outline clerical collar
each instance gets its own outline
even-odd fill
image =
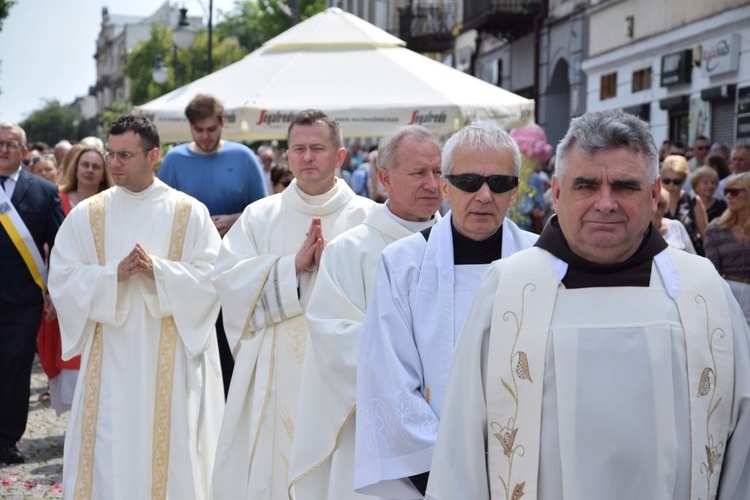
[[[388,202],[387,200],[384,206],[385,212],[395,221],[408,230],[415,233],[423,230],[434,225],[437,220],[434,214],[428,221],[409,221],[401,218],[391,212]]]
[[[568,264],[568,270],[561,283],[568,289],[595,287],[632,286],[649,287],[652,265],[653,258],[668,246],[658,231],[650,224],[636,253],[625,261],[620,263],[609,265],[596,264],[581,258],[571,250],[563,234],[555,214],[544,228],[535,245],[547,251]]]
[[[152,182],[152,184],[148,187],[143,190],[136,192],[130,190],[124,187],[120,186],[120,189],[129,194],[138,197],[145,197],[152,192],[156,185],[156,182]]]
[[[311,195],[306,193],[295,183],[292,184],[296,190],[301,199],[305,202],[310,205],[317,206],[322,206],[333,198],[337,192],[337,181],[335,181],[333,188],[326,192],[318,195]]]
[[[451,218],[451,223],[454,257],[454,265],[466,265],[489,264],[494,261],[501,258],[502,250],[502,226],[490,236],[480,241],[473,240],[461,234],[455,227]]]

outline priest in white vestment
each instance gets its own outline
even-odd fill
[[[546,226],[534,248],[492,265],[482,281],[454,355],[427,494],[430,499],[474,498],[589,499],[750,499],[750,331],[728,287],[705,259],[669,247],[650,221],[659,201],[658,154],[648,124],[619,110],[586,114],[574,120],[557,149],[557,171],[551,186],[557,214]]]
[[[288,132],[288,160],[295,179],[284,192],[252,203],[225,236],[212,278],[221,300],[227,337],[235,359],[235,367],[227,401],[227,407],[220,434],[214,473],[213,496],[218,499],[288,498],[290,457],[293,439],[310,439],[295,432],[295,420],[308,332],[305,312],[326,241],[361,223],[374,204],[371,200],[358,196],[341,180],[333,176],[344,160],[347,151],[341,145],[341,130],[337,122],[319,111],[307,110],[294,116]],[[337,264],[345,266],[351,264],[345,261]]]
[[[380,255],[387,245],[399,239],[432,226],[440,217],[437,211],[440,201],[441,151],[437,140],[422,126],[412,125],[401,128],[381,141],[378,148],[378,175],[389,196],[386,203],[373,208],[362,223],[335,238],[326,247],[306,312],[310,335],[305,356],[299,404],[295,429],[300,438],[293,441],[291,465],[291,489],[294,498],[316,500],[364,497],[353,492],[356,385],[356,364],[359,335]]]
[[[214,327],[220,303],[209,278],[221,241],[204,205],[154,179],[153,166],[159,161],[159,137],[155,126],[144,117],[124,116],[112,123],[106,155],[117,186],[80,202],[64,221],[52,252],[49,288],[58,313],[61,331],[63,358],[83,355],[65,442],[63,472],[64,498],[203,499],[209,495],[210,476],[223,410],[222,385]]]
[[[359,493],[389,498],[421,498],[427,482],[452,352],[480,279],[490,262],[534,245],[536,235],[521,230],[504,215],[516,194],[520,161],[518,146],[506,132],[489,124],[472,124],[451,137],[443,150],[441,191],[452,210],[428,232],[424,231],[395,242],[383,251],[362,328],[357,362],[355,471],[354,486]]]

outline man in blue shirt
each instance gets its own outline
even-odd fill
[[[170,186],[192,196],[205,204],[219,233],[223,237],[249,204],[268,195],[266,184],[261,166],[252,151],[244,145],[220,139],[225,121],[223,105],[211,95],[198,94],[186,107],[185,114],[189,122],[193,141],[172,148],[165,156],[157,177]],[[225,390],[227,394],[234,362],[227,343],[220,312],[216,326]]]

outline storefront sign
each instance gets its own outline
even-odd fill
[[[737,111],[737,115],[743,114],[750,113],[750,87],[738,88]]]
[[[744,115],[746,116],[741,116],[737,118],[737,140],[744,139],[750,139],[750,115]]]
[[[661,65],[661,86],[665,87],[677,84],[687,83],[691,83],[692,63],[692,49],[686,49],[679,52],[669,54],[662,56]]]
[[[703,76],[713,76],[732,71],[737,71],[739,67],[739,54],[740,38],[738,34],[734,33],[707,41],[702,44],[701,59],[701,72]]]

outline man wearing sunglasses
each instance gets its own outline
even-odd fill
[[[362,327],[357,364],[357,392],[355,467],[354,487],[359,493],[390,498],[417,498],[424,494],[434,446],[453,349],[482,274],[491,262],[532,246],[537,235],[523,231],[504,217],[516,194],[520,164],[518,144],[505,132],[493,125],[478,123],[464,128],[448,140],[443,150],[441,192],[451,211],[432,228],[393,243],[384,250],[377,270],[371,298]]]
[[[36,336],[42,317],[43,306],[48,299],[43,245],[52,246],[64,216],[56,185],[31,173],[22,167],[22,159],[27,153],[25,130],[14,124],[0,122],[0,463],[11,464],[25,461],[16,444],[25,432],[29,407],[29,391],[31,372],[36,345]]]
[[[154,178],[154,167],[159,159],[159,134],[153,123],[143,116],[122,116],[111,124],[105,156],[117,186],[80,202],[65,219],[51,254],[50,289],[61,327],[63,359],[82,354],[81,369],[65,441],[63,483],[67,498],[208,498],[210,472],[224,406],[214,326],[219,309],[218,298],[209,278],[221,240],[204,205]]]
[[[439,218],[441,163],[440,146],[428,130],[421,126],[413,125],[401,128],[381,141],[378,148],[379,169],[378,175],[389,196],[388,201],[373,208],[361,224],[347,231],[330,242],[323,253],[317,278],[306,313],[310,329],[307,352],[304,363],[296,432],[304,438],[294,440],[290,469],[295,498],[326,499],[353,498],[355,420],[352,416],[356,400],[356,356],[360,332],[381,252],[390,243],[434,225]]]
[[[557,149],[557,170],[551,187],[557,214],[544,229],[535,247],[492,265],[482,281],[456,349],[427,494],[430,499],[472,498],[617,499],[750,498],[750,330],[732,293],[708,260],[668,246],[650,221],[660,197],[657,150],[648,123],[618,110],[590,113],[574,119]]]

